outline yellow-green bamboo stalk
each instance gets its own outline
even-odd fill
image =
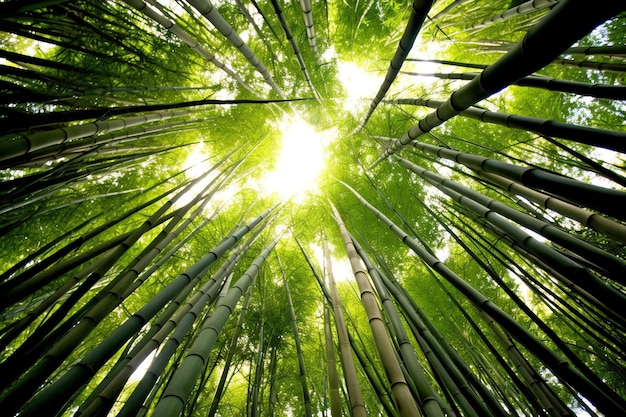
[[[349,399],[352,417],[366,417],[367,415],[352,353],[343,311],[342,303],[337,290],[330,259],[330,255],[326,241],[324,240],[323,245],[329,291],[330,291],[338,340],[339,344],[341,361]]]
[[[597,264],[600,272],[625,285],[624,277],[626,273],[626,262],[620,258],[596,247],[570,234],[554,225],[516,210],[505,204],[487,197],[452,180],[446,179],[403,158],[395,156],[396,160],[402,165],[457,201],[462,199],[461,195],[469,198],[503,216],[535,232]]]
[[[380,310],[378,306],[378,301],[374,291],[370,284],[350,236],[339,213],[331,203],[333,214],[343,239],[350,263],[353,272],[360,292],[362,302],[366,311],[378,353],[390,386],[393,400],[399,416],[404,417],[412,417],[420,415],[399,363]]]
[[[490,315],[499,323],[514,337],[545,364],[556,375],[576,389],[596,406],[601,411],[611,414],[619,410],[626,413],[626,402],[610,388],[606,384],[598,385],[592,382],[557,353],[533,335],[527,329],[498,307],[449,268],[428,250],[423,247],[366,200],[354,189],[343,183],[359,200],[366,207],[394,233],[408,247],[414,251],[423,261],[447,280],[466,296],[470,301]]]
[[[332,328],[330,325],[330,314],[329,307],[325,302],[324,309],[324,325],[325,345],[325,349],[327,368],[327,372],[329,387],[330,405],[331,417],[342,417],[341,404],[341,399],[339,389],[339,378],[336,366],[335,351],[335,346],[332,335]]]

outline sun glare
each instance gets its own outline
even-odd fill
[[[378,73],[371,72],[367,72],[355,64],[350,62],[338,62],[338,77],[347,95],[346,99],[343,106],[345,110],[350,112],[355,115],[360,115],[364,109],[368,106],[371,100],[376,94],[380,86],[383,79],[378,76]]]
[[[268,173],[260,182],[260,186],[265,192],[278,194],[283,201],[290,200],[297,202],[303,200],[307,193],[314,191],[318,184],[319,175],[326,165],[326,147],[336,134],[334,130],[329,130],[321,132],[316,131],[313,126],[298,118],[285,118],[278,124],[278,128],[282,133],[282,141],[274,170]]]

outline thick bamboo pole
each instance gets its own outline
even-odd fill
[[[506,113],[490,111],[471,106],[459,113],[462,116],[489,123],[516,129],[524,130],[542,135],[550,136],[611,150],[622,153],[626,152],[626,133],[622,132],[576,125],[552,120]],[[442,101],[419,98],[415,99],[398,99],[390,101],[390,103],[416,105],[437,108],[445,103]]]
[[[374,266],[366,252],[363,250],[355,239],[351,237],[355,249],[365,264],[381,300],[382,305],[387,316],[393,328],[399,347],[401,357],[408,374],[415,385],[420,403],[421,408],[426,416],[431,417],[443,417],[444,411],[440,405],[442,401],[437,399],[437,395],[427,378],[416,354],[410,342],[399,315],[383,283],[378,271]],[[450,415],[451,411],[445,404],[447,414]]]
[[[169,417],[181,414],[189,396],[208,359],[210,353],[216,342],[219,335],[239,300],[252,284],[265,260],[278,241],[278,238],[268,245],[254,261],[253,263],[229,290],[227,294],[220,302],[210,317],[205,320],[197,337],[190,347],[186,355],[172,376],[163,393],[152,415],[156,417]]]
[[[158,354],[162,355],[171,348],[166,344],[176,343],[175,350],[178,345],[180,339],[185,336],[187,330],[194,322],[206,306],[214,302],[223,283],[230,274],[241,256],[262,229],[261,227],[248,242],[237,248],[233,252],[214,275],[185,303],[185,299],[205,273],[206,269],[198,274],[173,302],[171,302],[143,338],[133,346],[133,348],[124,359],[116,364],[116,368],[111,370],[105,378],[106,383],[101,383],[91,396],[76,411],[75,416],[84,416],[101,415],[112,407],[116,398],[131,375],[148,356],[152,352],[157,349],[171,332],[175,332]],[[147,384],[146,397],[154,384],[154,380],[146,384],[143,378],[138,384],[123,408],[119,415],[131,404],[135,403],[136,392],[141,390]],[[146,375],[154,375],[155,379],[159,375],[149,368]],[[136,413],[139,407],[130,413]],[[137,401],[140,406],[142,401]]]
[[[626,86],[590,83],[555,78],[543,75],[532,74],[521,78],[513,83],[512,85],[536,88],[599,98],[605,98],[615,100],[626,100]],[[479,75],[479,73],[473,72],[451,73],[433,73],[400,71],[400,73],[415,76],[420,76],[435,77],[443,79],[452,79],[465,80],[469,81]],[[441,60],[422,60],[425,62],[441,63]],[[470,65],[472,64],[456,63],[459,65]],[[445,62],[449,62],[453,65],[450,61],[442,61]]]
[[[534,336],[530,332],[465,281],[420,245],[350,187],[346,185],[361,202],[366,207],[379,219],[427,264],[446,279],[467,297],[472,302],[487,313],[499,323],[514,337],[545,364],[558,377],[577,390],[594,404],[600,411],[610,415],[626,413],[626,402],[606,385],[600,386],[592,383],[568,362]]]
[[[391,61],[383,82],[371,103],[366,115],[354,132],[358,132],[365,126],[378,105],[384,97],[393,83],[410,51],[434,2],[431,0],[414,0],[411,7],[411,13],[408,20],[407,25],[399,42],[395,53]]]
[[[110,335],[105,341],[87,355],[85,359],[88,363],[93,361],[102,365],[127,339],[128,335],[131,335],[140,330],[142,326],[166,304],[171,300],[194,278],[204,270],[237,242],[244,235],[264,219],[270,213],[267,211],[232,235],[226,238],[209,253],[177,278],[171,282],[143,307]],[[44,409],[49,411],[53,409],[60,410],[71,397],[76,389],[88,378],[91,373],[87,367],[75,366],[53,385],[42,391],[34,398],[27,401],[20,414],[25,416],[30,415],[37,415]],[[31,382],[31,378],[26,378],[26,383],[22,382],[3,396],[2,401],[6,402],[11,395],[38,386]],[[40,365],[48,368],[50,360]],[[17,399],[13,398],[10,402],[12,406]]]
[[[377,298],[361,265],[356,249],[339,213],[331,203],[334,217],[344,241],[350,264],[359,288],[362,302],[367,314],[379,357],[391,388],[392,395],[397,412],[402,417],[416,416],[420,414],[413,398],[398,361],[379,307]]]
[[[440,190],[462,204],[462,195],[523,226],[566,248],[567,248],[598,265],[597,271],[626,286],[626,262],[620,258],[596,247],[570,234],[554,225],[538,219],[516,210],[505,204],[487,197],[452,180],[446,179],[403,158],[396,156],[396,160],[403,166],[415,173]]]
[[[494,23],[500,22],[526,14],[532,13],[542,9],[552,7],[557,4],[560,0],[528,0],[499,14],[494,16],[491,18],[473,26],[466,30],[469,30],[486,27]]]
[[[501,176],[526,186],[551,193],[562,199],[567,200],[598,211],[626,222],[626,213],[622,209],[626,204],[626,192],[619,190],[605,188],[532,167],[524,167],[507,163],[473,154],[465,153],[450,149],[413,141],[412,146],[426,153],[462,164],[473,170]]]
[[[328,280],[328,285],[331,297],[338,340],[339,342],[340,354],[350,405],[350,410],[353,417],[363,417],[367,416],[363,398],[355,366],[345,321],[342,303],[337,290],[330,259],[330,253],[325,239],[323,243],[326,268],[326,273]]]
[[[0,161],[4,161],[52,146],[91,136],[98,134],[116,131],[129,127],[136,126],[152,122],[167,120],[176,117],[183,116],[190,113],[187,111],[177,111],[175,112],[159,112],[138,116],[134,116],[113,120],[99,121],[49,130],[26,134],[22,134],[7,141],[0,142]]]
[[[496,62],[484,69],[480,75],[453,93],[445,103],[421,120],[400,138],[395,140],[384,151],[382,156],[374,164],[403,148],[407,144],[453,117],[469,107],[503,89],[517,80],[542,68],[552,61],[575,42],[606,20],[622,10],[622,6],[610,0],[603,0],[591,8],[582,0],[562,0],[545,17],[525,34],[523,40]],[[563,22],[567,22],[567,30],[563,29]]]

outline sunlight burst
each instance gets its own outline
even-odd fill
[[[371,100],[376,94],[381,84],[383,78],[379,77],[378,73],[371,72],[367,72],[363,69],[355,64],[350,62],[338,62],[338,77],[347,95],[343,105],[344,110],[350,112],[354,115],[360,114],[369,104]]]
[[[278,194],[282,200],[291,200],[297,202],[303,200],[304,196],[317,188],[319,175],[325,166],[327,157],[326,150],[329,143],[336,134],[334,129],[321,132],[316,131],[313,126],[298,118],[285,118],[277,125],[282,133],[282,141],[275,168],[261,179],[261,187],[265,192]]]

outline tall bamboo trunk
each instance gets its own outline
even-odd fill
[[[469,28],[469,30],[486,27],[494,23],[500,22],[547,8],[555,6],[560,0],[529,0],[507,10],[491,18]]]
[[[324,239],[324,254],[328,281],[328,285],[332,301],[335,323],[339,344],[341,361],[350,404],[350,409],[353,417],[364,417],[367,415],[353,357],[344,316],[342,304],[337,290],[330,259],[330,253],[328,249],[326,241]]]
[[[252,378],[250,391],[248,401],[250,405],[249,414],[250,417],[258,417],[261,415],[260,400],[261,385],[265,371],[265,365],[264,367],[266,346],[265,335],[265,322],[262,316],[261,317],[259,327],[257,351],[256,360],[256,364],[254,372],[254,377]],[[263,305],[263,297],[261,296],[261,303]],[[261,305],[261,314],[263,310],[263,306]]]
[[[339,386],[339,377],[337,372],[335,356],[335,345],[332,336],[332,329],[330,323],[330,307],[325,302],[324,309],[324,325],[325,347],[327,370],[327,374],[329,386],[330,405],[331,417],[342,417],[341,404],[341,400]]]
[[[552,224],[539,220],[531,216],[513,209],[509,206],[489,198],[471,189],[451,180],[445,179],[436,174],[421,167],[401,157],[396,157],[397,161],[403,166],[420,176],[443,192],[462,204],[464,196],[523,226],[528,228],[562,246],[569,249],[597,265],[596,270],[617,282],[626,284],[623,278],[626,274],[626,261],[594,246],[566,232]]]
[[[231,42],[256,70],[260,73],[267,83],[280,97],[285,98],[284,94],[280,88],[273,79],[266,68],[239,35],[223,17],[209,0],[189,0],[189,3],[193,5],[204,17],[212,23],[219,32]]]
[[[91,369],[101,367],[105,362],[127,339],[131,335],[140,330],[142,326],[185,287],[188,283],[202,272],[231,247],[245,234],[264,219],[269,213],[265,212],[233,235],[225,239],[208,254],[164,288],[132,317],[114,331],[108,338],[89,353],[83,360],[87,363],[96,363],[100,366],[84,367],[78,365],[74,366],[63,377],[31,399],[27,401],[21,413],[23,415],[37,415],[42,409],[51,410],[61,410],[73,394],[76,388],[83,384],[91,375]],[[32,388],[37,380],[33,378],[27,378],[30,374],[21,383],[6,393],[2,400],[4,402],[13,394],[23,392]],[[59,356],[50,356],[49,360],[38,367],[50,367],[49,362]],[[17,398],[13,398],[10,403],[14,408]]]
[[[366,115],[354,132],[360,131],[365,126],[378,105],[391,87],[411,49],[432,6],[433,0],[414,0],[412,4],[410,16],[395,53],[391,61],[384,80],[370,106]]]
[[[207,417],[214,417],[218,409],[221,398],[225,388],[228,376],[235,353],[236,346],[239,338],[243,330],[243,322],[246,317],[248,310],[248,305],[252,292],[250,287],[246,292],[235,331],[234,331],[228,348],[226,357],[224,360],[224,364],[223,371],[215,391]]]
[[[383,214],[368,202],[353,189],[346,185],[361,202],[365,206],[400,238],[402,242],[415,252],[424,262],[446,279],[460,291],[472,302],[481,308],[499,323],[514,337],[545,364],[554,374],[579,391],[587,398],[601,411],[610,414],[617,412],[626,412],[626,402],[610,388],[604,384],[600,385],[594,384],[555,352],[539,340],[526,329],[446,266],[409,236]]]
[[[416,398],[418,398],[422,409],[428,417],[443,417],[445,407],[445,414],[450,415],[454,414],[451,409],[440,400],[427,378],[416,354],[409,340],[407,333],[402,324],[400,316],[397,311],[391,300],[378,271],[372,263],[367,254],[353,237],[351,237],[356,250],[366,266],[381,300],[385,312],[394,330],[402,360],[409,376],[415,385],[417,392]]]
[[[366,311],[378,353],[390,385],[395,405],[399,415],[404,417],[415,416],[419,414],[418,410],[398,362],[394,348],[386,329],[386,325],[378,306],[377,298],[361,265],[350,236],[338,211],[332,206],[333,214],[343,239],[353,273],[360,291],[363,305]]]
[[[457,162],[473,170],[501,176],[535,189],[555,194],[558,197],[598,211],[621,220],[626,220],[626,215],[620,208],[626,204],[626,191],[609,189],[580,181],[535,168],[523,167],[472,154],[460,152],[450,149],[413,141],[412,146],[426,153]]]
[[[116,131],[129,127],[138,126],[147,123],[158,121],[166,120],[188,114],[188,111],[171,111],[169,112],[159,112],[138,116],[134,116],[112,120],[100,121],[26,134],[21,134],[9,141],[2,141],[0,148],[0,161],[6,161],[36,151],[44,149],[51,146],[58,145],[78,139],[94,136],[99,133],[104,133]]]
[[[274,10],[280,22],[284,32],[287,39],[291,45],[295,56],[300,66],[301,71],[315,98],[319,100],[321,98],[317,90],[313,84],[310,78],[306,65],[302,56],[286,19],[284,16],[281,5],[280,4],[280,0],[271,0]]]
[[[237,74],[233,70],[218,59],[215,55],[208,51],[176,24],[160,14],[153,9],[142,0],[124,0],[126,3],[140,11],[150,18],[165,28],[177,37],[205,59],[224,72],[244,88],[256,96],[260,95]]]
[[[238,260],[253,241],[254,237],[245,244],[236,249],[215,274],[185,303],[184,301],[206,270],[201,272],[198,277],[194,278],[174,301],[168,305],[166,309],[142,339],[134,345],[132,351],[116,367],[120,371],[110,370],[105,379],[106,384],[101,383],[91,396],[92,400],[86,400],[77,411],[75,416],[105,415],[113,404],[129,377],[146,359],[150,353],[155,351],[173,330],[174,333],[160,352],[159,357],[165,351],[171,350],[170,344],[174,344],[174,351],[178,346],[179,342],[185,335],[190,327],[206,306],[214,302],[222,284],[230,275]],[[128,410],[129,404],[142,403],[136,400],[141,394],[143,387],[147,386],[146,396],[154,383],[146,382],[142,379],[125,404],[124,408]],[[152,369],[147,370],[153,375],[158,374]],[[153,361],[157,362],[161,358],[155,357]]]
[[[154,411],[153,416],[158,417],[168,417],[172,415],[178,415],[182,412],[187,400],[193,389],[197,379],[206,363],[209,355],[216,342],[219,335],[240,298],[252,284],[265,260],[278,241],[276,239],[263,250],[250,267],[229,290],[226,296],[220,302],[210,317],[204,322],[196,339],[190,347],[187,353],[167,385]]]
[[[621,11],[621,6],[609,1],[603,1],[590,10],[582,0],[565,0],[559,2],[540,22],[532,27],[525,35],[523,40],[496,62],[484,69],[480,75],[454,92],[447,101],[421,120],[386,149],[379,160],[383,159],[402,148],[413,140],[439,126],[469,107],[512,84],[513,82],[542,68],[551,62],[561,53],[601,23]],[[568,22],[568,30],[562,30],[562,22]]]
[[[516,368],[526,381],[549,414],[555,416],[573,416],[571,410],[565,408],[562,403],[541,377],[528,363],[510,339],[495,323],[487,314],[483,313],[483,316],[500,342],[505,348]]]
[[[490,111],[471,106],[459,113],[462,116],[489,123],[516,129],[524,130],[552,137],[556,137],[619,152],[626,152],[626,133],[571,124],[551,120],[505,113]],[[435,100],[423,99],[399,99],[390,101],[395,104],[405,104],[420,105],[435,108],[441,106],[444,102]]]
[[[305,367],[304,356],[302,349],[296,314],[295,311],[291,294],[287,278],[284,273],[280,259],[281,258],[277,256],[283,277],[283,281],[285,289],[291,320],[296,351],[298,362],[299,377],[304,405],[304,413],[306,417],[311,417],[313,416],[307,380],[307,376]]]

